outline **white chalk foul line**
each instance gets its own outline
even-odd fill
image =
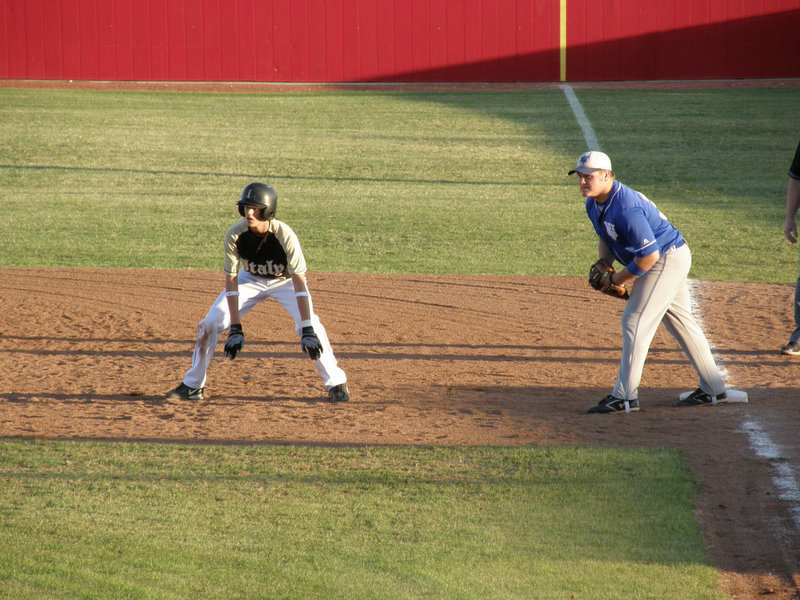
[[[778,493],[778,498],[791,504],[789,510],[796,530],[800,533],[800,486],[794,469],[787,461],[780,446],[774,443],[767,432],[755,421],[748,419],[742,423],[742,429],[747,435],[751,447],[757,456],[768,461],[773,472],[771,479]]]
[[[742,429],[746,434],[752,449],[758,457],[768,461],[772,472],[771,479],[777,491],[780,500],[790,503],[789,510],[795,529],[800,533],[800,485],[795,470],[787,460],[781,447],[773,441],[761,425],[751,418],[747,418],[741,425]],[[704,287],[702,281],[694,280],[688,280],[692,299],[692,310],[699,326],[705,331],[702,319],[702,313],[699,306],[699,298],[703,298]],[[724,366],[710,339],[709,342],[716,361],[726,382],[730,385],[730,374]]]
[[[570,85],[566,84],[562,84],[558,87],[562,89],[578,123],[583,133],[588,150],[601,150],[595,133],[590,122],[583,109],[576,95]]]
[[[704,297],[704,287],[702,281],[689,279],[688,284],[690,290],[691,306],[693,315],[699,327],[706,333],[706,328],[703,321],[702,312],[700,308],[699,299]],[[712,354],[719,369],[722,377],[729,387],[733,385],[731,381],[731,375],[724,363],[723,359],[718,353],[712,340],[706,335]]]

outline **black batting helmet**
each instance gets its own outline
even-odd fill
[[[269,220],[273,218],[275,214],[277,206],[277,194],[273,187],[266,184],[256,182],[246,186],[243,191],[240,199],[237,203],[239,212],[241,216],[245,216],[245,206],[250,206],[263,209],[262,220]]]

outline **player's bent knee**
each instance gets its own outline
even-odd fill
[[[212,334],[220,335],[224,330],[225,328],[221,321],[205,319],[198,324],[198,336],[205,338]]]

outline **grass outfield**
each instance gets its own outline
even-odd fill
[[[201,446],[35,442],[0,440],[0,532],[0,598],[334,598],[721,598],[692,516],[693,485],[678,453],[667,451],[554,448],[342,448]],[[0,99],[0,194],[7,217],[0,222],[0,267],[222,268],[222,235],[234,218],[239,191],[252,180],[267,180],[280,192],[278,215],[297,230],[312,271],[585,275],[597,248],[575,181],[565,175],[584,148],[583,136],[561,91],[225,94],[117,92],[1,89]],[[646,192],[684,233],[695,253],[694,278],[793,284],[798,254],[781,236],[787,171],[797,140],[800,89],[679,91],[578,91],[578,96],[621,181]]]
[[[7,216],[0,224],[0,267],[74,266],[221,269],[221,238],[236,215],[233,205],[243,187],[253,179],[273,183],[279,194],[278,216],[298,230],[311,270],[340,272],[527,274],[583,275],[595,257],[596,245],[575,180],[565,175],[586,145],[562,91],[344,92],[237,94],[0,89],[0,191]],[[577,94],[620,179],[648,194],[684,233],[694,251],[693,278],[791,284],[797,276],[797,252],[782,236],[787,171],[797,143],[800,89],[739,89],[735,90],[646,91],[579,90]]]
[[[323,448],[284,446],[203,446],[13,441],[0,441],[0,525],[4,534],[0,560],[0,598],[160,598],[411,599],[602,599],[633,598],[718,599],[715,570],[708,565],[690,507],[693,489],[680,454],[674,451],[567,448]]]

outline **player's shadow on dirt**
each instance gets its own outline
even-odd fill
[[[618,360],[620,348],[616,346],[575,346],[487,344],[424,344],[399,342],[377,343],[345,343],[338,346],[333,342],[337,358],[355,361],[363,360],[454,361],[477,361],[518,363],[535,362],[582,364]],[[56,338],[41,336],[22,337],[13,335],[14,340],[58,343],[63,342],[77,344],[75,348],[26,350],[29,354],[39,356],[153,357],[158,359],[191,357],[194,340],[135,339],[81,338]],[[297,348],[298,340],[249,341],[237,361],[281,359],[301,359],[305,356]],[[772,366],[785,359],[772,350],[723,349],[719,353],[729,365],[740,361],[749,366]],[[648,353],[648,364],[685,364],[686,358],[678,348],[651,348]],[[224,342],[221,338],[216,349],[215,361],[224,357]],[[141,349],[114,349],[113,344],[142,345]],[[165,349],[154,351],[153,347],[181,345],[183,349],[171,351]],[[0,349],[0,353],[18,353],[20,348]],[[81,344],[95,344],[91,350],[80,348]],[[752,360],[760,356],[763,360]]]
[[[269,395],[268,393],[255,395],[225,394],[221,391],[218,395],[207,391],[205,400],[167,400],[163,394],[153,395],[133,391],[117,394],[104,394],[82,393],[75,394],[57,393],[14,393],[0,394],[0,400],[12,404],[26,404],[50,400],[56,402],[68,404],[104,404],[123,403],[171,406],[189,406],[204,407],[233,405],[245,403],[278,403],[331,404],[327,395],[321,391],[317,394],[305,396]],[[119,417],[123,420],[130,417]]]

